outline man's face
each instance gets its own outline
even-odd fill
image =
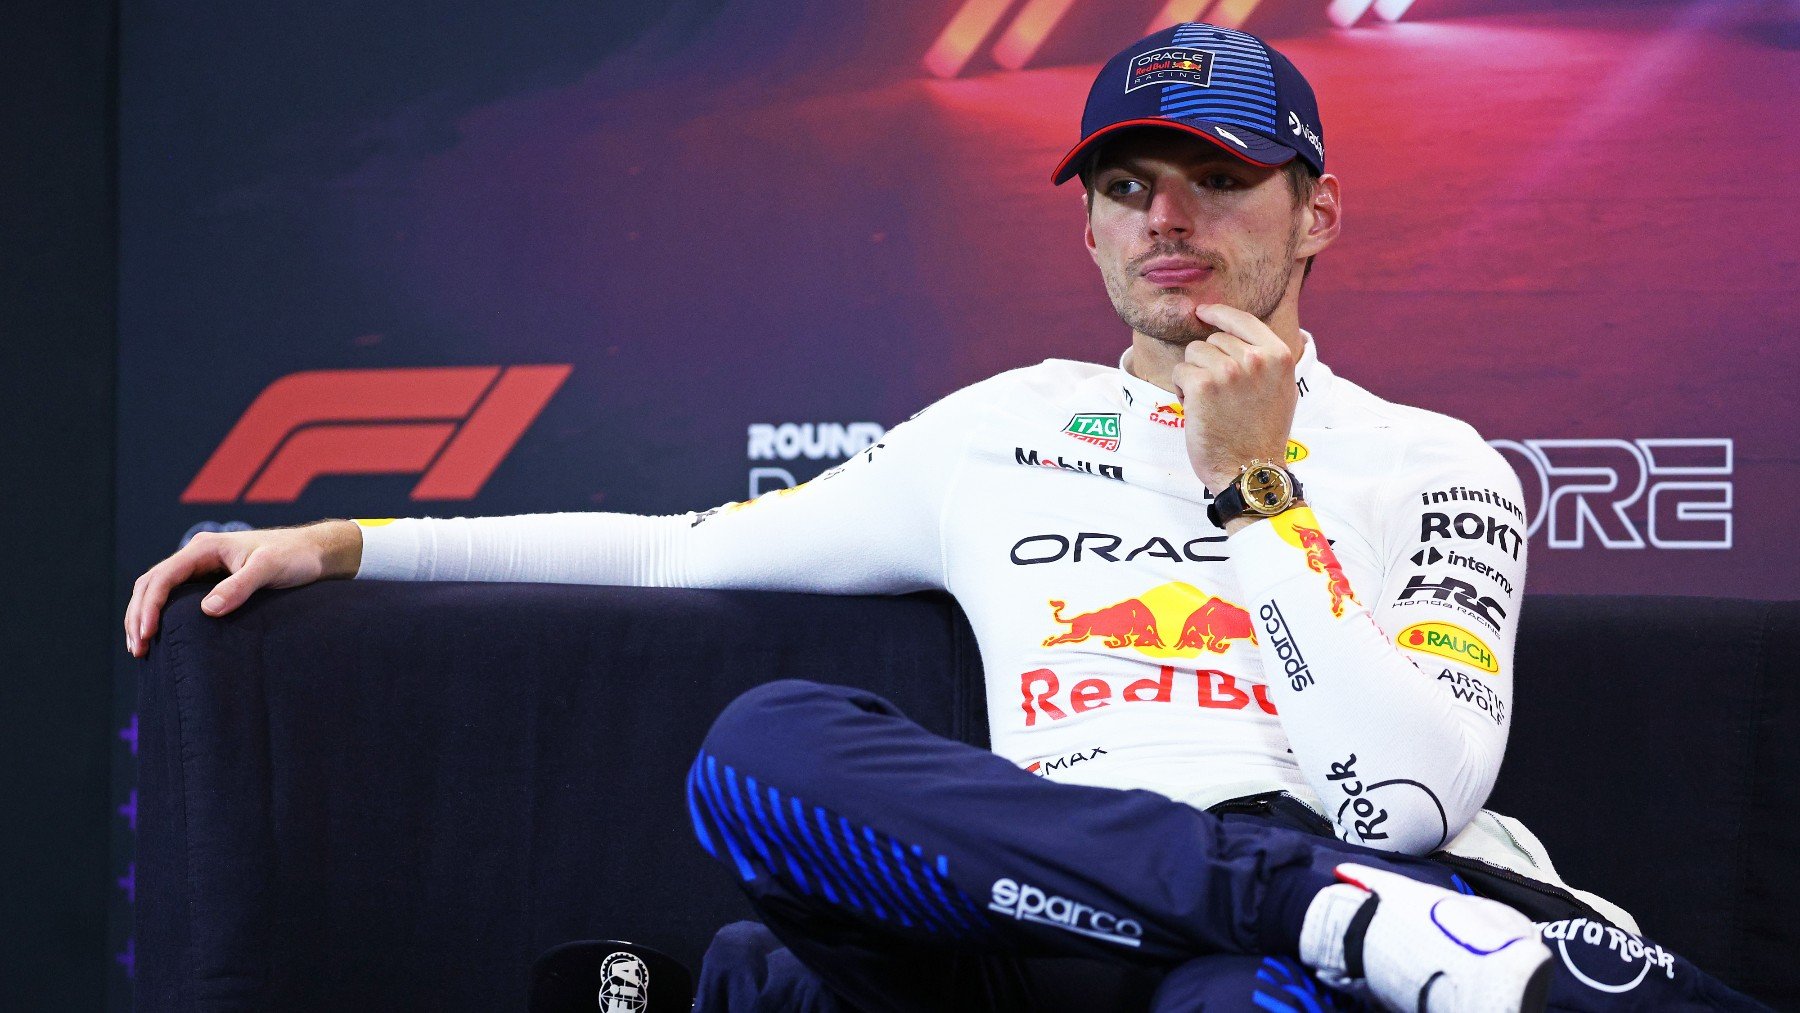
[[[1096,163],[1086,240],[1117,314],[1136,332],[1179,346],[1205,337],[1217,330],[1193,316],[1197,304],[1224,303],[1268,321],[1285,297],[1295,269],[1304,211],[1297,207],[1282,170],[1250,166],[1204,140],[1168,128],[1127,132],[1104,146]]]

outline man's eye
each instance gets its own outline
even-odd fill
[[[1239,185],[1238,178],[1226,173],[1215,173],[1202,178],[1203,185],[1212,189],[1230,189]]]
[[[1109,196],[1118,197],[1130,196],[1143,190],[1143,184],[1137,180],[1129,179],[1119,179],[1107,184],[1106,191]]]

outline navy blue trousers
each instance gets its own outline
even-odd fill
[[[1450,870],[1430,860],[1382,853],[1246,815],[1216,816],[1150,792],[1059,784],[1029,774],[994,753],[927,733],[873,693],[784,680],[755,688],[735,700],[714,723],[690,772],[687,788],[695,835],[704,848],[734,873],[766,927],[738,924],[721,933],[702,968],[699,1010],[816,1010],[1309,1009],[1354,1008],[1351,999],[1324,991],[1293,959],[1306,906],[1345,860],[1375,865],[1450,889],[1464,888]],[[1639,940],[1635,953],[1619,930],[1562,927],[1562,962],[1551,1004],[1563,1009],[1759,1008],[1670,954]]]

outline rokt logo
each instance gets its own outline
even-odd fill
[[[1496,658],[1488,647],[1479,638],[1458,626],[1446,622],[1430,621],[1412,625],[1401,631],[1395,640],[1403,647],[1474,666],[1491,674],[1497,674],[1500,669]]]
[[[425,474],[410,494],[413,500],[472,500],[572,370],[570,365],[539,365],[308,371],[289,374],[271,383],[251,404],[180,496],[182,503],[293,503],[315,477],[344,474]]]

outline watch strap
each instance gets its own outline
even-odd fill
[[[1228,521],[1248,512],[1247,505],[1237,482],[1233,481],[1227,484],[1213,499],[1207,508],[1207,516],[1214,526],[1223,529]]]
[[[1286,475],[1290,488],[1288,504],[1281,509],[1285,510],[1302,502],[1303,490],[1299,479],[1288,469],[1274,464],[1258,461],[1244,467],[1238,478],[1227,484],[1213,499],[1207,508],[1208,520],[1222,530],[1229,521],[1245,515],[1252,515],[1260,517],[1274,515],[1251,508],[1242,491],[1241,486],[1244,476],[1255,467],[1272,467]]]

